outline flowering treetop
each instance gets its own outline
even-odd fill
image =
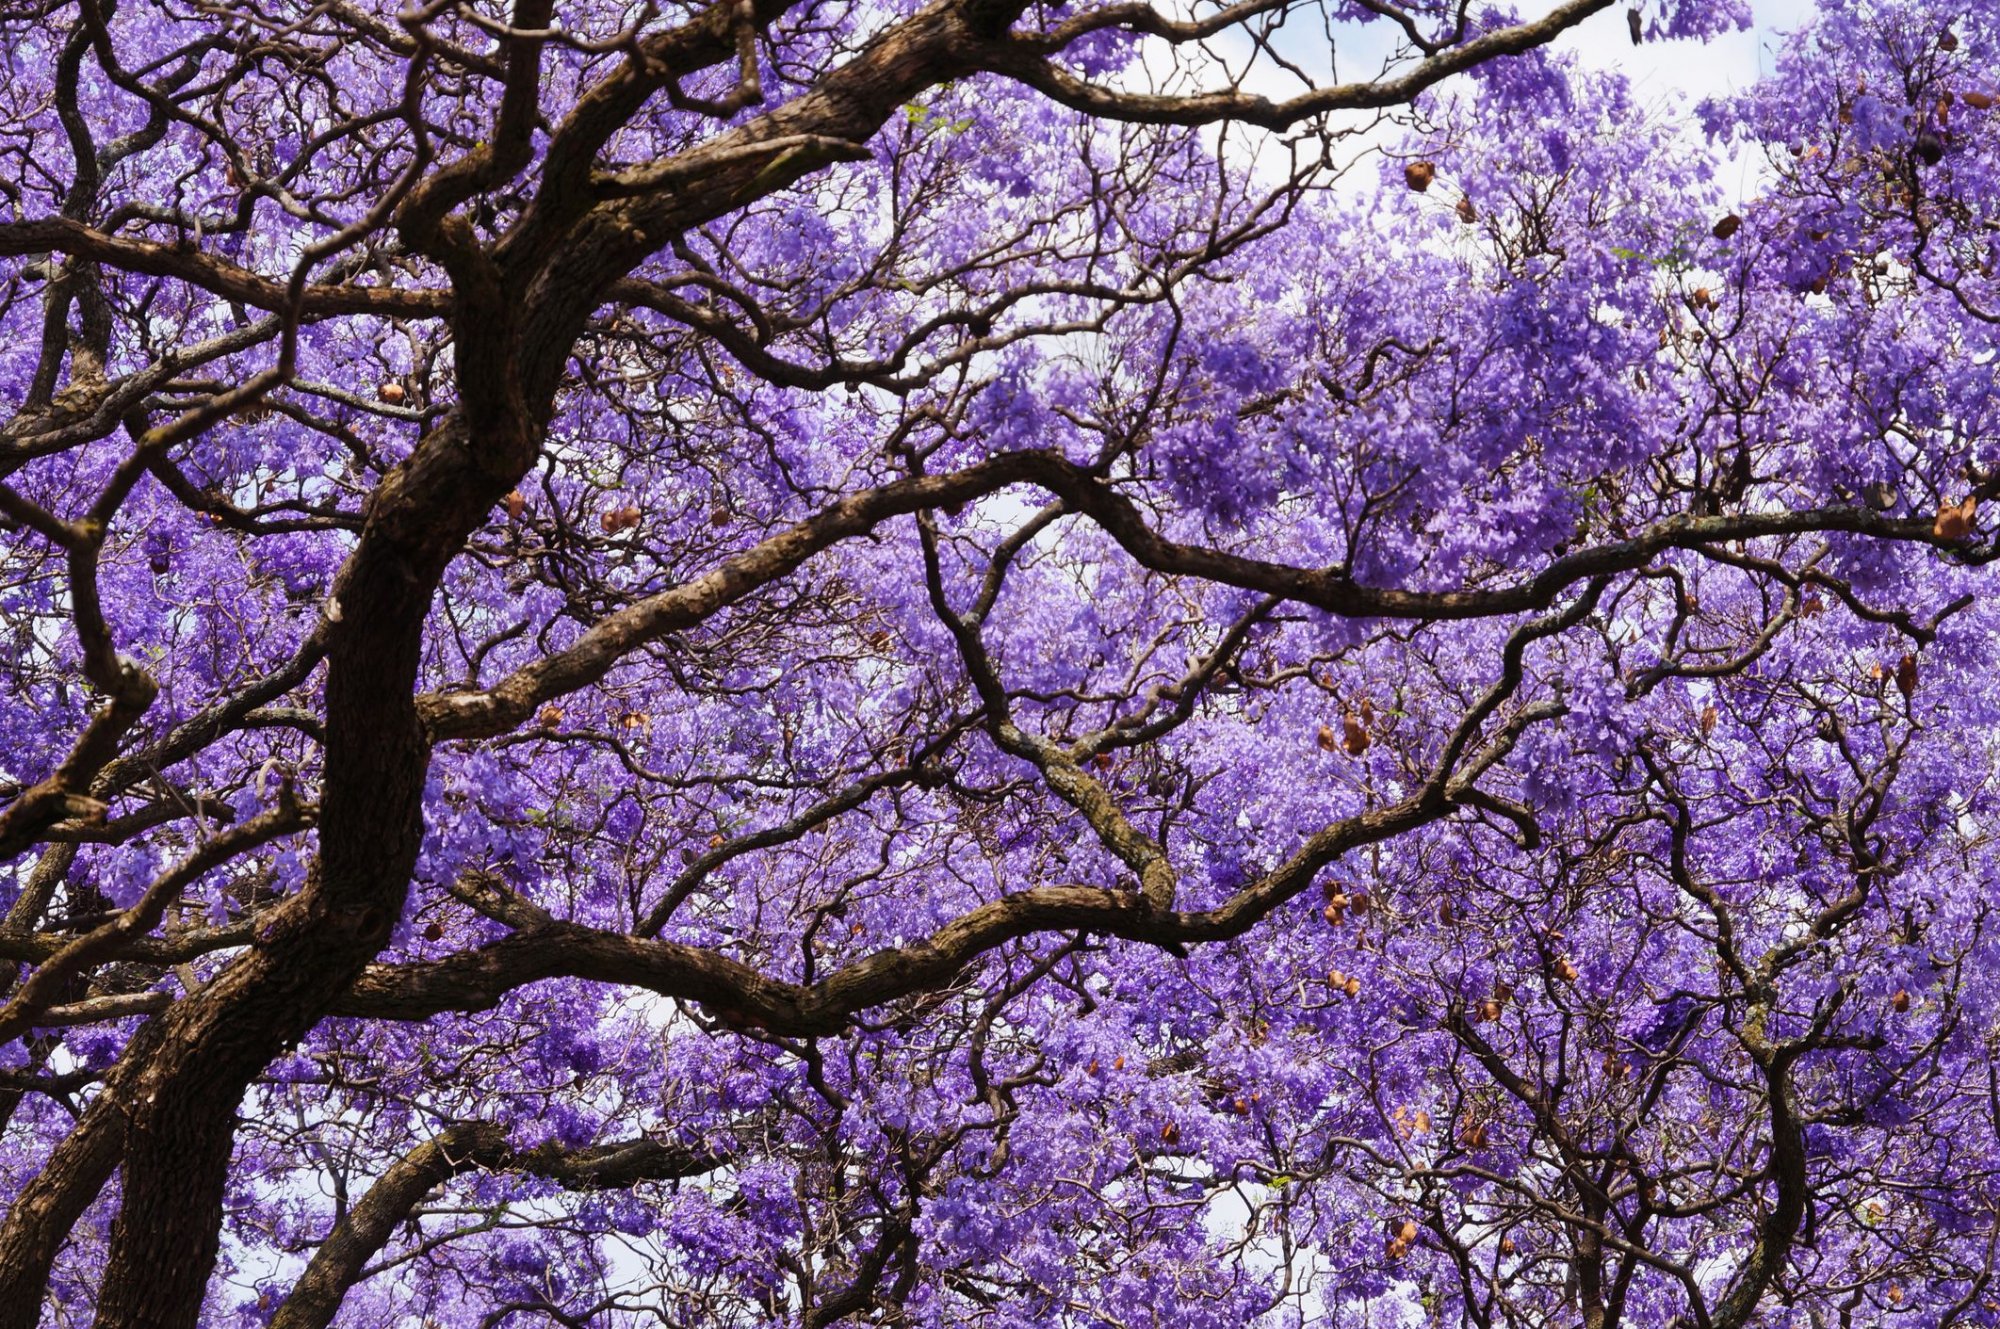
[[[1258,1],[1189,7],[992,0],[319,4],[34,0],[0,7],[9,71],[0,95],[0,958],[0,1325],[992,1325],[1936,1326],[2000,1322],[1999,964],[1987,910],[2000,782],[1989,511],[2000,491],[2000,11],[1968,0],[1828,0],[1748,92],[1676,118],[1549,49],[1578,23],[1628,23],[1633,41],[1709,37],[1746,21],[1740,3]],[[1760,164],[1748,199],[1716,183],[1731,154]]]

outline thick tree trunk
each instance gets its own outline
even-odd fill
[[[302,1037],[385,943],[402,910],[422,836],[421,804],[429,754],[414,702],[424,624],[438,580],[463,541],[532,461],[534,447],[524,432],[474,441],[458,416],[430,434],[376,492],[358,545],[336,585],[328,650],[326,747],[317,865],[304,890],[280,911],[253,949],[201,992],[165,1015],[159,1049],[117,1094],[128,1113],[121,1199],[95,1323],[107,1329],[193,1329],[215,1256],[237,1109],[246,1088],[265,1065]]]

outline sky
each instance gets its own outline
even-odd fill
[[[1768,67],[1768,51],[1782,33],[1802,27],[1818,7],[1812,0],[1752,0],[1754,28],[1706,43],[1687,41],[1648,41],[1636,47],[1631,44],[1622,7],[1614,7],[1571,30],[1556,43],[1557,48],[1575,51],[1587,64],[1624,71],[1641,97],[1678,89],[1695,101],[1707,96],[1737,91],[1751,83]]]

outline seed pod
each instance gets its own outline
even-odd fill
[[[1701,732],[1704,737],[1712,735],[1718,721],[1718,712],[1716,706],[1711,703],[1704,707],[1700,721]]]
[[[1177,1123],[1170,1121],[1164,1124],[1161,1131],[1161,1138],[1168,1143],[1174,1143],[1179,1138],[1179,1129]]]
[[[1396,1238],[1407,1245],[1415,1242],[1420,1230],[1417,1223],[1410,1219],[1404,1219],[1400,1224],[1395,1234]]]
[[[1362,986],[1358,977],[1350,975],[1343,985],[1343,990],[1346,996],[1350,998],[1358,997]]]
[[[1905,653],[1899,660],[1895,674],[1896,685],[1905,699],[1909,699],[1916,689],[1918,681],[1918,666],[1913,654]]]
[[[1939,50],[1949,53],[1957,50],[1960,44],[1959,39],[1951,30],[1945,29],[1940,33],[1937,44]]]
[[[1504,1237],[1499,1244],[1499,1248],[1502,1255],[1514,1255],[1518,1249],[1516,1242],[1510,1237]]]
[[[423,935],[426,940],[436,941],[442,938],[444,930],[438,922],[432,922],[423,929]]]
[[[1316,738],[1317,743],[1322,751],[1333,752],[1339,744],[1338,736],[1332,727],[1322,723],[1318,728]]]
[[[526,499],[517,488],[503,497],[503,506],[509,520],[518,520],[523,515],[526,505]]]
[[[544,728],[553,728],[560,724],[564,714],[562,708],[554,703],[548,703],[542,707],[538,715],[538,721]]]
[[[1911,1007],[1911,998],[1907,990],[1899,989],[1891,996],[1890,1003],[1892,1009],[1898,1013],[1906,1013]]]
[[[1991,109],[1996,103],[1996,99],[1991,95],[1981,91],[1968,91],[1960,94],[1960,99],[1967,105],[1975,109],[1982,110]]]
[[[1329,904],[1322,910],[1322,917],[1329,926],[1336,927],[1342,926],[1344,922],[1344,911],[1339,907]]]
[[[1557,978],[1566,983],[1575,983],[1579,977],[1579,972],[1576,966],[1566,957],[1559,959],[1554,967],[1554,971]]]
[[[1352,757],[1358,757],[1365,753],[1371,745],[1372,741],[1370,734],[1357,717],[1351,713],[1343,717],[1343,729],[1341,744],[1344,751]]]
[[[1941,509],[1934,523],[1933,533],[1938,539],[1954,541],[1964,539],[1972,533],[1976,515],[1977,499],[1975,495],[1968,495],[1957,503],[1947,505]]]
[[[1468,195],[1462,195],[1455,206],[1455,211],[1461,222],[1468,225],[1475,224],[1479,219],[1478,210]]]
[[[378,386],[377,393],[378,400],[391,405],[401,404],[407,397],[407,391],[401,383],[393,380],[388,380],[383,382]]]
[[[1435,177],[1436,169],[1434,164],[1426,159],[1405,164],[1404,176],[1407,187],[1412,191],[1421,192],[1427,191]]]
[[[734,515],[728,508],[719,506],[711,512],[710,519],[712,525],[719,528],[729,525],[734,519]]]
[[[1628,29],[1632,44],[1636,46],[1642,44],[1644,33],[1644,25],[1640,11],[1636,6],[1628,9],[1627,13]]]
[[[1742,224],[1742,219],[1737,215],[1732,213],[1718,220],[1712,228],[1712,235],[1718,240],[1726,241],[1738,231]]]
[[[1943,141],[1933,130],[1925,129],[1917,134],[1913,144],[1914,153],[1926,166],[1934,166],[1940,162],[1945,154],[1945,146]]]

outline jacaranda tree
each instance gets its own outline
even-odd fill
[[[2000,544],[2000,7],[1983,0],[1826,0],[1745,94],[1692,107],[1647,101],[1550,45],[1586,22],[1639,42],[1710,37],[1748,21],[1741,0],[1529,0],[1524,14],[1460,0],[437,0],[6,0],[0,114],[0,1326],[1244,1326],[1937,1326],[2000,1323],[2000,743]]]

